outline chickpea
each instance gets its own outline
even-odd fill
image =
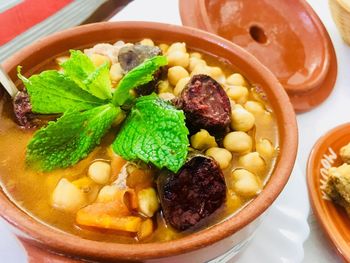
[[[95,67],[99,67],[105,64],[106,63],[107,63],[109,67],[111,63],[111,62],[109,58],[106,56],[94,53],[90,56],[90,60],[92,61],[95,66]]]
[[[207,150],[205,154],[208,156],[212,157],[219,165],[221,169],[224,169],[228,167],[229,166],[232,159],[232,154],[227,150],[223,148],[213,147]]]
[[[256,144],[256,149],[257,151],[266,161],[272,158],[274,154],[275,150],[271,142],[267,139],[265,139],[261,138]]]
[[[89,168],[88,171],[88,176],[94,181],[99,184],[107,184],[110,178],[111,168],[110,164],[107,163],[102,161],[97,161],[93,163],[92,163]]]
[[[164,44],[160,44],[159,47],[162,51],[163,54],[167,54],[166,53],[169,48],[169,45],[162,43]]]
[[[80,189],[70,182],[65,178],[62,178],[58,183],[54,191],[53,192],[51,202],[52,206],[56,208],[64,211],[68,211],[70,212],[78,210],[86,204],[86,199],[84,194]]]
[[[210,75],[210,68],[207,66],[201,63],[197,64],[191,73],[191,76],[195,75],[200,74]]]
[[[101,189],[98,194],[97,198],[97,202],[105,202],[105,203],[113,201],[119,190],[120,190],[117,185],[113,184],[111,185],[106,185],[103,187]]]
[[[234,131],[236,132],[231,132],[229,133],[224,137],[223,144],[226,149],[232,152],[235,152],[240,154],[249,152],[252,150],[252,146],[253,144],[252,139],[247,133],[240,131]]]
[[[152,234],[153,230],[153,221],[150,219],[146,219],[146,220],[142,222],[139,230],[137,234],[138,241],[139,240],[141,240],[147,237]]]
[[[198,52],[193,52],[191,53],[190,54],[190,58],[196,58],[201,59],[202,58],[202,54],[201,54]]]
[[[197,65],[201,65],[206,66],[206,62],[203,60],[196,57],[190,57],[189,62],[189,70],[192,72],[195,68]]]
[[[176,85],[174,89],[174,94],[175,96],[179,96],[184,88],[185,88],[190,79],[190,77],[186,77],[181,79],[180,79]]]
[[[178,51],[182,53],[186,53],[187,52],[186,48],[186,44],[184,43],[178,42],[174,42],[176,43],[171,44],[167,51],[168,54],[175,51]]]
[[[242,86],[226,86],[226,90],[227,96],[238,103],[242,104],[246,102],[248,98],[249,92],[249,91],[246,87]]]
[[[189,55],[190,54],[179,51],[175,51],[171,52],[168,51],[167,55],[168,63],[169,66],[181,66],[185,68],[187,68],[189,64]]]
[[[238,131],[248,131],[254,127],[255,123],[255,118],[253,114],[246,110],[240,105],[235,105],[232,111],[231,120],[231,128]]]
[[[244,108],[256,116],[259,115],[263,114],[265,110],[264,106],[259,102],[253,101],[248,101],[244,104]]]
[[[246,80],[245,79],[242,75],[238,73],[235,73],[231,75],[226,79],[226,83],[230,85],[237,86],[246,86],[247,84]]]
[[[170,92],[171,93],[173,92],[173,88],[170,84],[168,80],[164,80],[160,81],[157,87],[158,91],[158,93],[166,93]]]
[[[215,140],[215,137],[210,135],[208,131],[204,129],[201,129],[200,131],[195,134],[190,138],[191,144],[192,147],[199,150],[205,150],[211,147],[217,147],[217,144]]]
[[[151,39],[147,38],[146,38],[142,40],[141,39],[140,44],[143,45],[150,46],[154,46],[154,43]]]
[[[225,75],[223,73],[222,69],[219,67],[209,67],[210,75],[211,77],[220,83],[224,83],[225,81]]]
[[[239,157],[238,162],[239,166],[255,174],[260,175],[265,171],[266,167],[265,161],[262,158],[259,154],[258,152],[252,152]]]
[[[237,169],[233,171],[231,175],[234,182],[233,185],[233,190],[238,194],[243,197],[252,197],[256,195],[261,189],[260,183],[257,177],[252,173],[244,169]]]
[[[155,212],[159,209],[159,204],[156,192],[153,188],[146,188],[138,192],[137,196],[139,208],[140,212],[149,217],[152,217]]]
[[[123,76],[123,71],[121,67],[120,63],[116,63],[111,66],[109,74],[110,76],[111,81],[115,82],[119,82]]]
[[[175,95],[174,94],[169,92],[164,92],[166,93],[160,93],[158,96],[162,99],[166,101],[169,101],[175,98]]]
[[[168,80],[170,84],[175,86],[178,82],[180,79],[188,77],[189,75],[187,71],[184,67],[179,66],[175,66],[168,69]]]

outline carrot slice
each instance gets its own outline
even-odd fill
[[[129,232],[138,232],[140,228],[142,221],[140,217],[132,216],[124,216],[124,217],[108,215],[109,214],[101,214],[101,215],[89,213],[83,209],[78,211],[76,219],[77,223],[84,226],[97,227],[99,228],[110,229]]]

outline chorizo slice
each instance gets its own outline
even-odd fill
[[[226,197],[226,184],[221,170],[216,162],[212,158],[199,155],[189,160],[177,174],[172,173],[162,174],[158,177],[158,190],[160,198],[164,217],[167,223],[176,229],[182,231],[187,229],[195,225],[203,219],[207,217],[217,210],[223,203]]]

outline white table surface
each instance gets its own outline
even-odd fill
[[[291,178],[291,182],[287,186],[285,191],[291,191],[291,186],[294,189],[300,188],[304,192],[306,187],[305,174],[306,164],[309,153],[317,139],[331,128],[350,120],[350,63],[350,48],[344,44],[331,17],[327,1],[313,0],[307,0],[322,20],[332,39],[337,54],[338,62],[338,79],[334,91],[327,100],[320,106],[310,112],[302,114],[297,117],[299,128],[299,139],[298,166],[302,168],[302,173],[294,173],[299,178]],[[336,254],[323,233],[311,212],[309,216],[309,223],[311,232],[308,238],[304,244],[304,258],[301,262],[342,262]],[[156,5],[154,0],[134,0],[137,1],[147,1],[151,8],[155,8],[159,11],[155,17],[153,12],[147,14],[147,10],[140,10],[143,20],[163,22],[167,22],[175,24],[181,24],[178,12],[177,0],[163,0],[163,5]],[[0,222],[0,231],[1,235],[0,242],[0,262],[25,262],[25,257],[24,253],[13,254],[8,248],[11,247],[18,247],[19,243],[3,224]],[[305,195],[300,213],[309,213],[307,195]],[[127,18],[119,15],[117,20],[128,20]],[[266,262],[261,257],[258,262]],[[295,194],[296,198],[299,194],[296,190]]]

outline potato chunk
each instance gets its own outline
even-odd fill
[[[64,178],[62,178],[57,185],[52,195],[52,201],[51,199],[52,206],[56,208],[64,211],[73,212],[79,209],[85,205],[86,203],[86,198],[83,192],[76,186],[75,185]]]

